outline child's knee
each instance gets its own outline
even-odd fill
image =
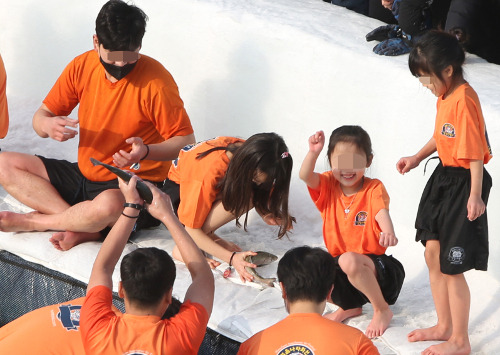
[[[367,256],[353,252],[346,252],[340,256],[338,261],[339,265],[343,272],[347,275],[352,275],[366,270],[366,262],[365,258],[371,261]]]
[[[438,241],[427,241],[425,250],[424,255],[426,263],[429,268],[429,269],[435,267],[439,267],[440,259],[440,246]]]

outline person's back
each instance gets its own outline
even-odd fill
[[[192,277],[192,283],[186,292],[185,299],[177,315],[167,320],[161,320],[161,316],[172,302],[172,289],[176,274],[175,264],[170,256],[164,251],[157,248],[140,248],[124,256],[120,265],[121,282],[118,287],[118,294],[124,299],[126,314],[116,315],[111,311],[112,291],[112,274],[135,223],[144,201],[140,197],[136,189],[137,176],[132,176],[128,185],[120,179],[120,187],[127,202],[121,215],[104,242],[94,264],[87,288],[87,295],[81,311],[81,327],[82,341],[87,354],[123,354],[127,353],[156,354],[196,354],[202,342],[212,307],[214,290],[213,277],[203,255],[174,214],[169,197],[150,184],[153,195],[153,202],[147,208],[151,215],[161,220],[169,230]]]
[[[279,262],[277,274],[282,290],[282,294],[289,316],[272,326],[256,334],[242,344],[237,355],[244,355],[291,354],[295,353],[302,354],[328,355],[333,353],[344,354],[380,354],[372,342],[359,330],[340,323],[322,317],[322,313],[325,307],[326,299],[332,291],[335,274],[335,263],[333,257],[323,249],[304,246],[289,250]]]
[[[57,355],[84,355],[85,353],[82,345],[79,328],[80,318],[80,309],[84,301],[83,297],[66,302],[40,308],[26,314],[5,325],[0,328],[0,354],[27,354],[41,353]]]
[[[259,333],[255,335],[246,342],[241,345],[239,354],[265,355],[272,354],[291,354],[295,353],[304,354],[326,355],[331,354],[341,354],[346,355],[353,354],[379,354],[371,341],[359,330],[342,323],[332,321],[318,314],[312,313],[298,313],[291,314],[283,320]]]

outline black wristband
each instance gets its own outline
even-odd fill
[[[124,208],[128,207],[133,208],[138,210],[142,210],[143,208],[144,207],[140,204],[128,203],[127,202],[123,204]]]
[[[146,158],[149,154],[150,151],[149,147],[150,146],[146,144],[147,151],[145,155],[145,156],[140,159],[141,161],[145,159],[146,159]]]
[[[138,215],[136,216],[132,216],[128,215],[123,212],[121,214],[126,217],[133,219],[136,219],[140,216]]]
[[[233,258],[236,253],[236,251],[234,251],[231,256],[229,262],[229,266],[231,267],[232,266],[232,262]]]

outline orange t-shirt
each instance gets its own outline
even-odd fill
[[[190,121],[180,97],[176,83],[170,74],[159,62],[142,54],[135,67],[127,76],[115,83],[111,83],[105,76],[105,71],[96,52],[92,50],[77,57],[67,66],[43,102],[56,116],[68,116],[79,103],[78,117],[79,121],[79,135],[78,164],[81,171],[86,178],[93,181],[109,181],[117,177],[102,166],[94,167],[90,161],[91,157],[112,165],[112,155],[120,150],[130,151],[130,144],[125,143],[126,138],[139,137],[147,144],[159,143],[175,136],[185,136],[193,133]],[[141,162],[141,168],[135,173],[142,178],[153,181],[163,181],[167,175],[170,162],[146,160]]]
[[[232,137],[217,137],[217,138],[199,143],[195,145],[191,145],[181,149],[179,156],[173,163],[168,174],[168,178],[180,185],[180,204],[178,210],[178,215],[179,219],[186,227],[193,228],[201,228],[203,225],[213,205],[217,198],[218,192],[217,185],[226,173],[228,166],[230,160],[224,150],[215,151],[200,159],[196,159],[199,153],[202,153],[212,148],[222,146],[227,146],[232,143],[245,142],[241,139]]]
[[[84,297],[59,304],[43,307],[30,312],[22,316],[0,328],[0,354],[38,354],[85,355],[79,330],[80,310],[85,298]]]
[[[183,303],[178,314],[171,318],[163,320],[156,316],[138,316],[127,314],[116,315],[111,308],[112,296],[111,289],[101,285],[92,288],[88,293],[81,310],[81,333],[83,345],[87,355],[120,354],[197,354],[204,337],[209,317],[207,312],[203,306],[197,303],[193,303],[188,300]]]
[[[485,165],[491,159],[492,155],[487,136],[484,119],[481,108],[478,96],[472,87],[467,82],[457,88],[450,96],[445,99],[441,96],[437,102],[437,111],[434,137],[436,144],[439,157],[444,166],[462,167],[468,169],[470,168],[470,160],[482,160]]]
[[[272,326],[256,334],[242,344],[237,355],[267,355],[271,354],[282,355],[300,354],[321,355],[341,354],[346,355],[369,355],[380,354],[372,342],[360,330],[338,322],[334,322],[314,313],[294,313]]]
[[[374,218],[381,209],[389,209],[389,197],[385,188],[381,181],[365,177],[361,190],[353,197],[344,198],[339,182],[334,177],[332,171],[320,174],[320,183],[317,189],[308,188],[311,198],[321,213],[323,220],[323,235],[326,246],[331,255],[337,256],[347,252],[355,252],[361,254],[370,254],[381,255],[385,253],[386,248],[379,244],[380,227]],[[346,215],[344,209],[348,207],[351,211]]]
[[[3,61],[0,54],[0,138],[4,138],[7,133],[9,125],[9,118],[7,101],[6,94],[6,73]]]

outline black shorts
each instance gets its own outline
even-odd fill
[[[405,276],[405,272],[403,266],[398,260],[391,256],[385,255],[372,255],[368,254],[367,256],[372,260],[375,266],[377,276],[377,280],[385,300],[390,305],[394,304],[399,296]],[[331,296],[333,303],[345,310],[362,307],[365,303],[369,302],[368,298],[361,292],[352,285],[338,263],[339,255],[335,259],[335,274],[334,287]]]
[[[440,162],[429,179],[422,195],[417,214],[415,225],[417,230],[416,241],[421,241],[425,246],[426,240],[439,240],[440,246],[440,264],[442,273],[451,275],[459,274],[471,269],[486,270],[489,256],[487,213],[470,222],[467,217],[467,205],[470,194],[470,170],[459,167],[443,167]],[[483,172],[482,197],[483,202],[487,204],[490,190],[492,185],[492,178],[484,168]]]
[[[73,163],[63,160],[52,159],[38,156],[42,161],[45,167],[51,183],[65,201],[72,206],[83,201],[92,200],[103,191],[110,189],[119,189],[118,183],[117,179],[101,182],[91,181],[85,178],[79,169],[77,163]],[[160,221],[151,216],[146,210],[141,210],[139,217],[136,223],[135,230],[154,227],[159,225]],[[178,185],[172,182],[165,187],[164,183],[150,182],[169,194],[174,196],[174,198],[171,197],[175,212],[177,212],[178,202],[176,206],[174,199],[175,195],[178,201],[179,192]],[[110,229],[105,229],[102,234],[107,234]],[[173,185],[172,184],[177,185],[177,191]]]

